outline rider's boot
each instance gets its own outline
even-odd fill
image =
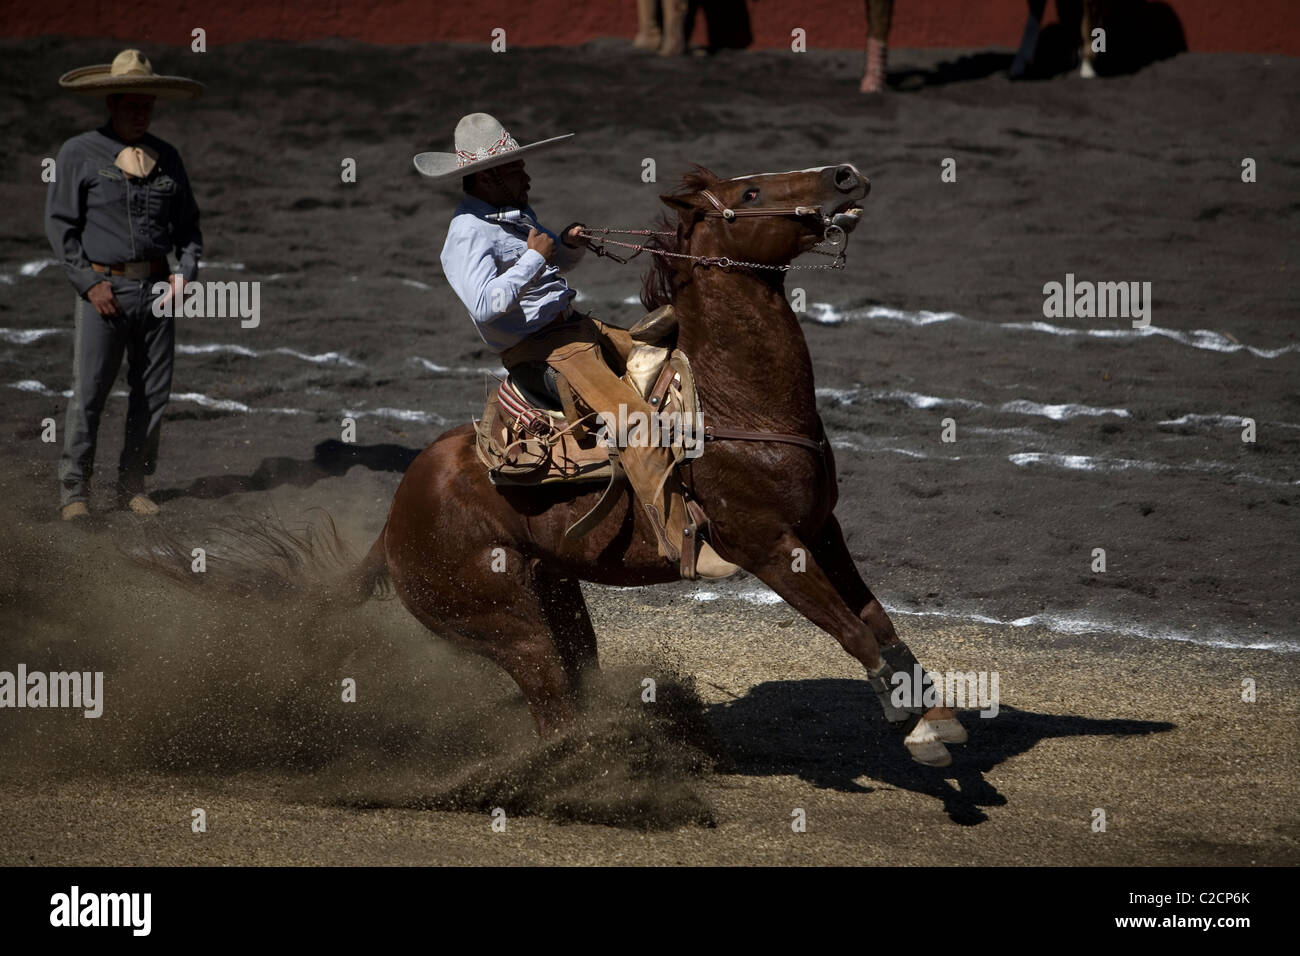
[[[640,430],[635,423],[639,420],[649,424],[656,422],[655,410],[632,385],[617,376],[601,359],[599,345],[594,342],[572,342],[554,349],[546,359],[589,408],[601,415],[608,436],[617,440],[618,425],[625,422],[626,430],[645,439],[619,445],[618,459],[637,500],[651,522],[661,556],[679,564],[684,577],[719,577],[733,573],[739,568],[719,557],[707,541],[699,540],[700,524],[688,503],[676,469],[680,450],[654,440],[662,433],[651,426]]]

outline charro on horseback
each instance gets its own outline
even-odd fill
[[[445,274],[471,316],[484,342],[499,352],[510,377],[490,399],[479,427],[479,452],[497,484],[605,480],[608,489],[595,509],[569,529],[569,537],[580,536],[600,518],[620,479],[625,477],[655,529],[660,555],[680,566],[682,577],[724,577],[739,569],[718,557],[702,534],[707,523],[701,510],[685,493],[676,466],[689,454],[687,429],[670,429],[669,442],[657,440],[664,432],[649,423],[691,423],[696,415],[689,363],[680,355],[675,363],[661,342],[673,334],[670,308],[651,315],[630,333],[573,309],[574,293],[561,274],[575,267],[586,251],[582,225],[576,222],[557,235],[541,225],[527,200],[529,184],[523,156],[566,140],[569,134],[522,146],[490,115],[476,112],[463,118],[456,128],[454,154],[425,152],[414,158],[418,171],[436,181],[460,179],[464,189],[440,257]],[[611,439],[627,421],[645,422],[645,430],[621,447]]]
[[[441,182],[460,178],[465,190],[442,253],[444,271],[487,344],[497,350],[510,373],[478,422],[447,431],[414,459],[397,490],[383,531],[349,579],[349,592],[362,601],[387,579],[410,612],[433,632],[502,666],[522,689],[540,734],[554,733],[580,707],[585,675],[597,666],[597,641],[579,581],[621,586],[654,584],[745,569],[833,638],[862,665],[884,712],[914,759],[937,767],[952,761],[946,745],[965,742],[966,734],[951,708],[896,700],[894,676],[915,674],[921,668],[859,572],[833,512],[838,495],[834,456],[817,411],[811,356],[783,284],[794,259],[832,242],[830,269],[843,264],[843,244],[859,219],[870,182],[850,163],[722,179],[698,166],[678,191],[661,196],[672,217],[639,244],[610,239],[612,231],[573,224],[557,234],[542,228],[527,200],[528,179],[520,158],[566,137],[520,146],[490,115],[472,113],[457,127],[455,153],[421,153],[414,161],[421,173]],[[585,244],[606,255],[605,244],[654,253],[641,298],[649,314],[627,332],[576,312],[561,272],[577,265]],[[703,415],[707,454],[690,435],[670,442],[608,441],[609,426],[631,411],[648,417],[666,407],[683,415]]]

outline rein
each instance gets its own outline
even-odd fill
[[[606,257],[623,265],[644,251],[661,256],[688,260],[708,266],[715,265],[725,269],[733,266],[777,271],[841,269],[846,266],[847,233],[817,206],[764,207],[735,210],[727,207],[707,188],[700,193],[716,208],[703,213],[707,218],[721,218],[729,222],[739,217],[815,217],[821,220],[824,228],[822,242],[830,244],[831,250],[812,248],[809,252],[832,257],[832,263],[815,265],[797,264],[776,265],[734,260],[729,257],[701,256],[669,251],[643,243],[631,243],[607,238],[609,234],[652,236],[676,236],[673,231],[582,226],[580,233],[598,257]],[[608,251],[605,245],[613,245],[632,250],[630,256],[620,256]]]

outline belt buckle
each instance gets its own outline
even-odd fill
[[[128,262],[123,264],[123,276],[129,279],[147,279],[152,275],[153,267],[153,263],[148,261],[140,262]]]

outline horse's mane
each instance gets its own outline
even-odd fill
[[[671,302],[676,293],[690,278],[691,270],[683,261],[670,257],[654,255],[650,268],[643,279],[641,301],[647,312]],[[701,211],[695,211],[688,216],[678,211],[675,222],[668,214],[664,214],[651,226],[655,230],[674,233],[671,235],[650,237],[646,246],[679,253],[687,244],[692,229],[701,216]],[[693,169],[683,176],[680,185],[668,195],[683,198],[695,194],[719,181],[719,177],[703,166],[693,163]]]

